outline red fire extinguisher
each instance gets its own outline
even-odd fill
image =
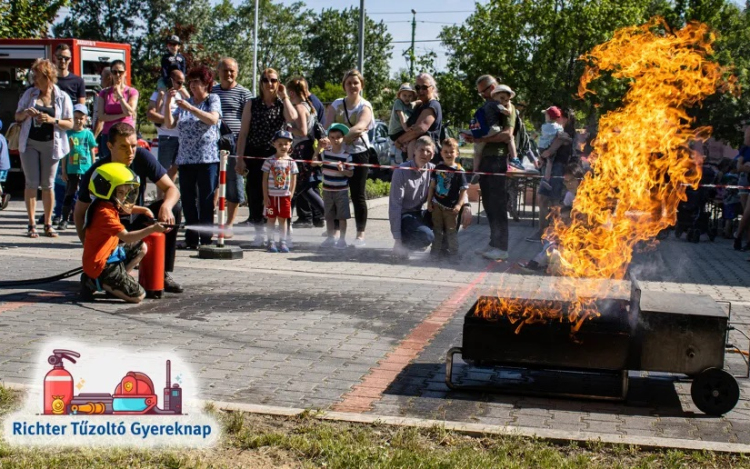
[[[161,298],[164,290],[165,235],[162,233],[153,233],[144,238],[144,242],[147,246],[147,253],[141,261],[139,268],[139,282],[146,292],[147,298]]]
[[[62,415],[68,413],[68,407],[73,397],[74,392],[73,377],[68,371],[64,369],[63,359],[67,359],[76,364],[75,358],[79,358],[80,354],[74,351],[59,349],[53,349],[53,355],[48,356],[48,364],[53,365],[53,369],[48,372],[44,379],[44,414],[51,415]]]

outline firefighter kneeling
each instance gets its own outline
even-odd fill
[[[119,163],[108,163],[101,166],[94,171],[88,188],[94,200],[86,211],[85,228],[86,233],[83,254],[83,273],[81,279],[81,295],[83,300],[91,300],[95,291],[105,291],[128,302],[137,303],[143,300],[146,292],[130,274],[146,254],[146,247],[142,239],[153,233],[161,233],[168,229],[157,222],[144,229],[128,232],[120,221],[120,215],[136,215],[149,212],[146,208],[134,205],[138,195],[139,181],[135,173],[126,165]]]

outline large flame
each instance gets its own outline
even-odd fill
[[[623,106],[600,119],[598,137],[593,143],[592,172],[586,175],[578,190],[569,224],[555,218],[545,234],[558,240],[559,250],[557,272],[567,277],[567,283],[556,287],[558,300],[539,303],[507,298],[501,290],[497,300],[485,301],[477,305],[476,314],[486,318],[503,316],[516,326],[516,334],[524,324],[551,321],[569,321],[574,334],[586,320],[600,316],[592,299],[603,295],[582,295],[575,278],[624,279],[636,243],[653,239],[660,231],[675,224],[678,203],[684,199],[687,186],[697,187],[701,176],[700,158],[688,148],[691,141],[708,138],[711,129],[707,127],[691,128],[694,120],[685,111],[716,91],[724,71],[719,65],[709,60],[715,36],[705,24],[691,23],[679,31],[671,32],[662,20],[657,18],[644,25],[618,30],[610,41],[596,47],[583,58],[589,62],[580,83],[579,94],[582,98],[592,91],[587,87],[606,70],[615,78],[630,80],[630,87],[623,100]],[[560,307],[559,299],[568,300],[565,308]]]
[[[622,107],[603,116],[599,122],[599,133],[593,144],[592,173],[588,174],[580,186],[574,203],[572,221],[568,226],[559,221],[551,224],[551,234],[560,241],[561,273],[570,277],[623,278],[631,260],[634,247],[639,241],[653,239],[659,232],[675,223],[678,203],[684,199],[687,186],[697,187],[701,176],[700,158],[688,147],[692,140],[709,138],[710,127],[690,128],[693,121],[686,111],[714,93],[722,78],[723,68],[707,59],[713,52],[711,45],[716,38],[706,25],[692,22],[679,31],[669,32],[662,19],[655,19],[642,26],[625,28],[616,32],[611,40],[594,48],[585,58],[591,63],[584,72],[579,88],[581,98],[590,92],[588,85],[604,71],[610,71],[613,77],[630,80],[630,87],[624,98]]]

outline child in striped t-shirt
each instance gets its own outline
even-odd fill
[[[347,220],[351,218],[349,203],[349,184],[348,180],[353,174],[353,170],[346,165],[352,161],[350,154],[344,153],[342,148],[344,136],[348,134],[349,130],[344,124],[336,123],[329,128],[328,137],[330,144],[330,150],[321,151],[324,145],[319,145],[316,155],[316,159],[320,158],[321,161],[315,164],[322,165],[323,181],[323,196],[325,212],[326,226],[328,236],[321,246],[325,248],[332,247],[339,249],[345,249],[347,245],[345,240]],[[334,224],[335,220],[339,221],[340,236],[337,242],[334,237],[335,229]]]

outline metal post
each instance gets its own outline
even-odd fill
[[[224,246],[226,223],[226,172],[229,153],[223,150],[220,152],[219,183],[219,204],[218,221],[219,225],[217,246],[220,247]]]
[[[365,0],[360,0],[360,7],[359,30],[359,45],[358,68],[359,72],[364,75],[364,58],[365,36]]]
[[[413,15],[412,28],[411,44],[410,53],[410,79],[414,79],[415,48],[415,42],[416,20],[416,12],[413,8],[411,11]]]
[[[254,31],[254,37],[253,60],[253,95],[257,96],[258,66],[257,61],[258,46],[259,14],[259,4],[260,0],[255,0]]]

